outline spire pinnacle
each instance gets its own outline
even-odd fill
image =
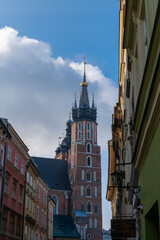
[[[86,81],[86,65],[85,67],[86,64],[85,57],[83,58],[84,60],[84,69],[83,82],[81,83],[81,87],[84,86],[88,86],[88,83]]]
[[[95,107],[94,98],[94,91],[92,94],[92,109],[96,108]]]
[[[75,94],[75,99],[74,108],[77,109],[77,105],[76,96],[76,91],[75,93],[74,96]]]

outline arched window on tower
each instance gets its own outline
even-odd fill
[[[84,170],[82,168],[81,176],[81,180],[84,180]]]
[[[97,228],[97,218],[95,218],[94,221],[94,228]]]
[[[78,139],[80,140],[82,137],[82,124],[80,122],[78,125]]]
[[[53,201],[54,199],[55,205],[53,209],[53,214],[56,215],[58,214],[58,200],[57,196],[53,195],[55,196],[52,196]]]
[[[87,166],[92,166],[92,160],[90,156],[88,156],[87,159]]]
[[[87,186],[87,197],[91,197],[91,187],[89,186]]]
[[[87,204],[87,213],[91,213],[92,211],[92,205],[91,201],[88,201]]]
[[[87,145],[87,153],[91,153],[91,144],[89,142]]]
[[[90,182],[91,180],[91,173],[89,169],[87,172],[87,181]]]
[[[87,139],[90,139],[90,123],[87,123]]]

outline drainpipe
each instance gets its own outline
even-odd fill
[[[1,209],[0,222],[0,235],[1,237],[1,232],[2,220],[3,212],[4,198],[4,189],[5,185],[6,171],[6,157],[7,153],[6,155],[7,151],[7,143],[5,143],[5,147],[4,160],[4,165],[2,166],[4,166],[2,170],[3,172],[2,189],[1,205]]]

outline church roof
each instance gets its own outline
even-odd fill
[[[80,238],[80,234],[78,233],[74,224],[73,218],[71,216],[59,215],[54,215],[53,220],[53,237],[70,238]]]
[[[32,157],[32,159],[36,164],[41,177],[46,183],[49,187],[50,189],[59,190],[67,190],[71,191],[71,188],[68,173],[68,165],[66,160],[62,160],[50,158],[36,157]]]

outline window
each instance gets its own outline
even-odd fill
[[[80,122],[78,125],[78,139],[81,139],[82,137],[82,126]]]
[[[31,240],[33,240],[33,229],[31,229]]]
[[[87,181],[89,181],[90,183],[91,179],[91,173],[88,169],[87,174]]]
[[[90,139],[90,123],[87,123],[87,139]]]
[[[25,225],[25,240],[27,240],[27,225]]]
[[[32,187],[32,176],[30,174],[30,184]]]
[[[2,220],[2,233],[5,234],[7,230],[7,226],[8,212],[7,211],[3,211]]]
[[[41,217],[41,223],[43,224],[44,211],[42,208]]]
[[[9,226],[9,234],[13,236],[14,234],[15,220],[15,215],[11,213],[10,215]]]
[[[95,203],[95,213],[97,213],[97,203]]]
[[[81,196],[83,196],[83,185],[81,185]]]
[[[79,131],[79,135],[78,136],[80,140],[81,138],[81,131]]]
[[[17,216],[17,220],[16,229],[16,236],[19,237],[20,237],[21,233],[21,217]]]
[[[24,174],[24,163],[22,161],[21,166],[21,173]]]
[[[37,194],[38,199],[40,199],[40,189],[38,187]]]
[[[44,204],[44,191],[42,194],[42,201]]]
[[[84,210],[84,203],[85,202],[81,201],[81,210]]]
[[[6,174],[5,183],[5,193],[9,194],[9,186],[10,176],[7,172]]]
[[[94,221],[94,228],[97,228],[97,218],[95,218]]]
[[[87,145],[87,152],[90,153],[91,153],[91,146],[89,142]]]
[[[4,160],[4,150],[3,146],[1,146],[0,155],[0,165],[3,166]]]
[[[39,206],[37,206],[36,216],[36,220],[39,221]]]
[[[15,167],[18,168],[18,157],[16,153],[15,156]]]
[[[16,198],[16,193],[17,181],[14,180],[13,183],[13,187],[12,196],[15,200]]]
[[[27,170],[27,182],[29,182],[29,172]]]
[[[32,201],[32,214],[34,214],[34,201]]]
[[[23,200],[23,187],[24,186],[20,185],[19,194],[19,202],[21,202],[22,204]]]
[[[36,182],[34,178],[33,180],[33,187],[34,191],[36,187]]]
[[[81,175],[81,179],[84,180],[84,170],[82,170]]]
[[[89,221],[89,228],[92,228],[92,218],[90,218]]]
[[[8,147],[8,154],[7,158],[10,162],[11,160],[12,151],[11,147]]]
[[[87,206],[87,212],[90,213],[92,212],[92,208],[91,201],[88,201]]]
[[[93,181],[96,181],[96,171],[94,171],[93,174]]]
[[[56,215],[58,214],[58,198],[56,196],[52,196],[53,201],[54,199],[55,205],[53,209],[53,214]]]
[[[95,185],[95,197],[97,197],[97,187]]]
[[[29,198],[29,210],[31,213],[31,205],[32,203],[31,198]]]
[[[90,197],[91,195],[91,190],[90,186],[87,186],[87,197]]]
[[[28,209],[28,195],[26,195],[26,209]]]
[[[91,239],[91,234],[89,234],[91,233],[87,234],[87,239]]]
[[[91,166],[91,157],[89,155],[87,158],[87,166]]]

